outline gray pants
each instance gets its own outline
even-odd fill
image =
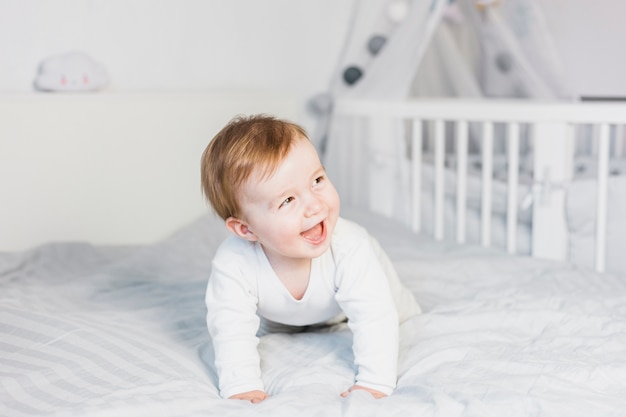
[[[261,317],[260,318],[260,325],[257,334],[258,337],[274,333],[283,333],[290,334],[319,331],[332,331],[333,329],[345,326],[347,322],[347,318],[344,313],[341,313],[327,321],[304,326],[296,326],[283,324],[274,322]]]

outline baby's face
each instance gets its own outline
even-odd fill
[[[296,141],[287,155],[270,177],[263,179],[253,173],[250,180],[244,185],[241,193],[242,219],[253,236],[252,240],[258,241],[262,246],[271,263],[286,261],[293,259],[311,259],[319,256],[327,250],[339,215],[340,205],[338,194],[326,175],[315,148],[305,137]]]

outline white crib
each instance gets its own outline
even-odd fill
[[[606,253],[608,164],[610,156],[623,157],[623,126],[626,122],[626,105],[612,103],[555,102],[443,99],[395,101],[382,101],[344,98],[336,101],[334,109],[334,125],[329,142],[329,169],[335,172],[338,189],[351,204],[364,203],[354,176],[363,174],[358,164],[368,165],[368,183],[371,187],[365,204],[383,214],[399,216],[416,231],[423,230],[422,172],[425,125],[429,128],[434,145],[432,160],[434,172],[433,234],[436,239],[442,240],[447,223],[444,219],[444,201],[445,139],[451,132],[456,153],[455,236],[457,243],[466,242],[468,145],[470,134],[478,135],[481,151],[480,243],[484,246],[491,246],[494,151],[494,141],[505,140],[507,153],[506,198],[506,249],[511,253],[517,253],[518,213],[523,199],[526,206],[532,200],[532,229],[530,246],[534,257],[568,260],[568,231],[564,206],[566,185],[574,179],[575,133],[589,124],[596,133],[597,182],[598,190],[596,198],[595,257],[595,270],[604,272]],[[532,179],[523,181],[519,177],[521,131],[529,132],[532,150]],[[407,209],[397,209],[402,200],[391,185],[403,181],[399,166],[405,162],[411,198],[405,201]],[[504,129],[505,135],[493,135],[496,128]],[[361,146],[354,146],[353,141],[364,141]],[[360,156],[353,149],[363,149]],[[525,193],[520,193],[520,186],[525,186]]]

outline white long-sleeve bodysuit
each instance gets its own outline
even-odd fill
[[[261,246],[234,236],[227,238],[220,246],[213,261],[211,274],[208,283],[206,297],[208,330],[212,338],[221,394],[225,398],[247,391],[264,389],[261,377],[257,332],[259,328],[260,316],[272,322],[295,326],[302,326],[323,323],[344,313],[353,334],[353,348],[357,369],[356,384],[390,394],[395,387],[397,376],[398,342],[398,322],[421,312],[412,295],[400,282],[389,260],[377,243],[363,228],[347,220],[339,218],[328,250],[320,257],[312,259],[308,286],[301,300],[294,299],[274,272]]]

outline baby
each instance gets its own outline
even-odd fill
[[[212,338],[221,395],[226,398],[246,400],[256,403],[268,398],[261,377],[258,337],[269,329],[292,330],[299,327],[337,323],[346,320],[353,334],[353,349],[357,371],[354,384],[341,394],[344,398],[353,390],[366,390],[377,399],[393,393],[397,378],[399,323],[421,312],[412,295],[400,282],[390,262],[375,240],[361,227],[340,217],[340,199],[305,131],[298,125],[268,116],[258,115],[232,119],[210,142],[202,157],[202,185],[205,196],[233,235],[221,244],[213,260],[206,296],[208,330]]]

